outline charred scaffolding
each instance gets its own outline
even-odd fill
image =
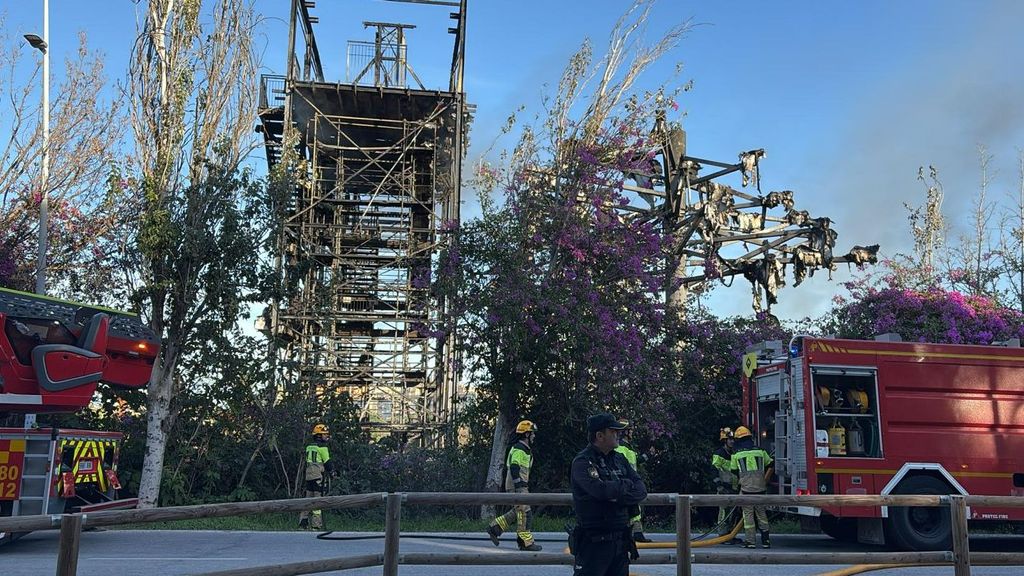
[[[673,234],[673,252],[668,259],[666,275],[666,297],[670,308],[680,313],[690,292],[701,290],[710,282],[731,283],[734,277],[741,276],[751,283],[755,312],[769,311],[785,281],[786,266],[793,266],[794,287],[821,268],[832,272],[841,263],[860,265],[877,263],[878,245],[855,246],[845,254],[834,254],[837,233],[828,217],[813,217],[805,210],[796,210],[793,192],[786,190],[761,193],[760,164],[766,152],[760,148],[739,153],[737,162],[721,162],[687,155],[686,133],[680,126],[667,122],[663,112],[655,118],[654,135],[659,145],[647,155],[647,167],[626,174],[635,182],[624,187],[647,205],[623,207],[641,218],[660,219],[665,230]],[[722,183],[719,179],[732,174],[740,174],[741,188],[753,187],[751,191],[742,191]]]
[[[271,170],[280,164],[292,171],[298,184],[287,192],[281,211],[282,223],[278,259],[285,296],[272,303],[266,328],[278,345],[279,377],[313,395],[348,393],[359,406],[362,424],[375,438],[391,434],[400,440],[432,446],[443,442],[453,414],[457,385],[452,336],[430,331],[444,318],[446,304],[429,294],[431,260],[446,247],[459,220],[460,176],[468,120],[463,88],[466,2],[429,1],[425,4],[452,7],[454,44],[448,90],[426,90],[406,59],[406,38],[413,25],[379,22],[363,22],[375,33],[373,42],[349,42],[346,67],[350,80],[344,83],[325,81],[313,30],[312,1],[292,1],[288,74],[262,77],[260,124]],[[304,49],[300,59],[295,47],[300,39]],[[416,89],[406,84],[409,76],[416,81]]]

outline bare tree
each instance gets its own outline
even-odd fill
[[[949,282],[952,287],[961,289],[972,295],[993,297],[998,298],[1001,267],[998,261],[999,254],[993,247],[991,224],[995,214],[996,206],[988,194],[992,173],[991,162],[993,157],[983,145],[977,147],[980,173],[979,187],[972,203],[970,228],[968,232],[960,236],[957,245],[947,246],[946,267],[948,271]]]
[[[1017,148],[1017,174],[1018,178],[1016,192],[1008,193],[1008,199],[1013,205],[1006,210],[1000,224],[999,245],[1004,279],[1009,301],[1005,302],[1006,305],[1015,307],[1024,313],[1024,149]]]
[[[908,218],[914,239],[914,253],[917,265],[922,276],[933,278],[937,264],[937,256],[945,245],[946,222],[941,208],[944,198],[944,190],[935,167],[929,165],[927,178],[923,167],[919,167],[917,179],[926,185],[926,194],[925,203],[918,207],[913,207],[908,204],[904,204],[909,212]]]
[[[108,93],[102,58],[89,48],[83,33],[76,54],[65,60],[64,72],[51,103],[51,135],[49,141],[50,176],[44,192],[41,179],[42,138],[40,119],[41,106],[35,93],[41,83],[39,63],[30,75],[24,76],[25,56],[21,43],[5,35],[0,40],[0,98],[3,102],[6,132],[0,140],[0,283],[24,289],[32,286],[31,276],[35,258],[39,203],[45,192],[51,205],[48,268],[50,283],[57,291],[76,292],[72,278],[79,276],[84,262],[92,262],[103,255],[86,249],[118,223],[125,190],[113,179],[117,146],[123,135],[120,99],[104,100],[101,95]]]
[[[232,276],[233,256],[224,251],[238,248],[230,234],[232,198],[219,193],[253,147],[252,124],[256,111],[258,59],[252,41],[257,19],[249,0],[213,0],[205,13],[202,0],[152,0],[145,4],[129,71],[131,125],[135,146],[133,172],[139,176],[145,201],[137,239],[139,247],[136,275],[141,284],[138,295],[152,328],[162,337],[163,348],[153,372],[149,390],[146,451],[139,493],[142,506],[155,506],[158,502],[166,445],[174,420],[172,400],[183,384],[176,374],[181,356],[201,343],[200,325],[217,312],[232,323],[237,316],[238,299],[230,294],[237,277]]]

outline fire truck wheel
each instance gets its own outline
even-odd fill
[[[845,542],[857,542],[857,518],[837,518],[834,516],[823,514],[819,519],[821,531],[827,535],[837,540]]]
[[[950,513],[948,507],[889,507],[889,516],[885,524],[886,537],[888,542],[899,549],[919,551],[936,550],[950,550],[952,546],[951,523]],[[899,494],[947,495],[954,491],[949,485],[933,476],[917,475],[904,479],[892,493]]]

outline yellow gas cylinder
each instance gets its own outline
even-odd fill
[[[829,435],[829,456],[845,456],[847,453],[847,430],[839,423],[838,419],[834,419],[832,426],[828,429]]]

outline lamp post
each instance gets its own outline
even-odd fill
[[[41,196],[38,231],[38,240],[36,272],[36,285],[35,290],[37,294],[46,295],[46,263],[48,216],[49,135],[49,67],[48,32],[48,0],[43,0],[43,38],[33,34],[28,34],[24,37],[32,47],[40,51],[43,57],[42,100],[42,143]],[[36,414],[25,414],[24,423],[24,428],[29,429],[35,426]]]
[[[41,198],[38,229],[38,247],[36,269],[36,293],[46,295],[46,258],[48,235],[48,192],[49,154],[49,61],[48,38],[48,0],[43,0],[43,34],[42,38],[34,34],[26,34],[25,38],[32,47],[40,51],[43,57],[42,98],[42,133]]]

